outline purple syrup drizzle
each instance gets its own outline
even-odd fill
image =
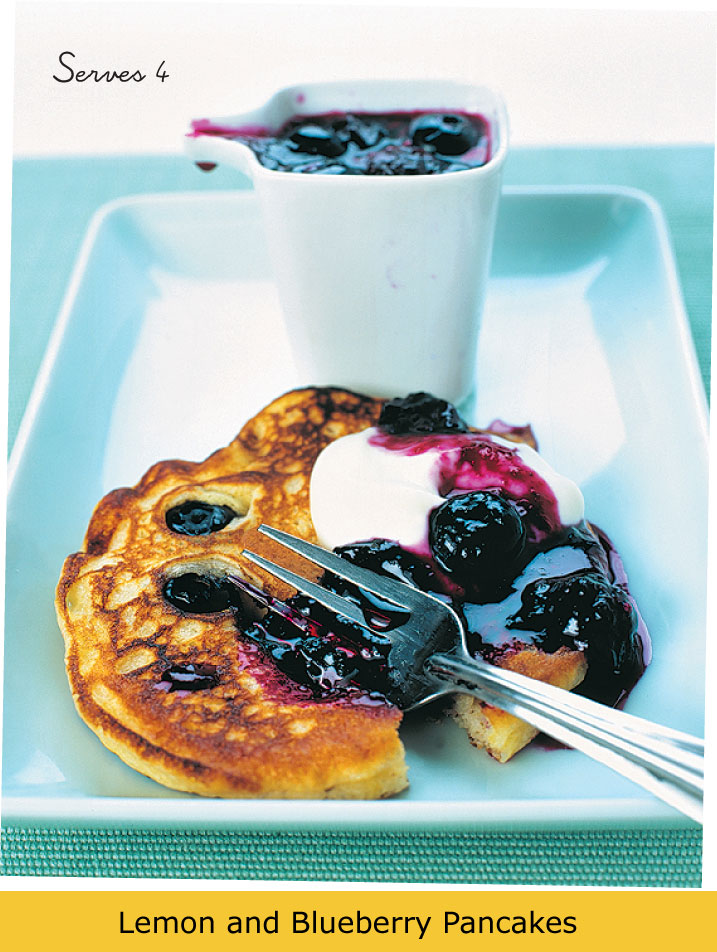
[[[456,433],[421,435],[410,434],[404,435],[387,434],[378,429],[369,438],[369,444],[393,452],[414,456],[430,451],[437,451],[441,454],[437,479],[437,493],[445,498],[455,493],[485,490],[498,490],[516,503],[526,523],[527,538],[530,543],[539,543],[561,528],[558,502],[549,484],[523,461],[517,448],[500,445],[488,436],[477,433]],[[423,555],[428,552],[427,536],[425,546],[420,550]]]

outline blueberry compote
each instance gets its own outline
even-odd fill
[[[563,648],[583,651],[589,670],[577,692],[612,706],[621,703],[644,671],[651,650],[648,634],[630,593],[619,555],[603,532],[582,519],[566,526],[560,521],[559,503],[546,481],[519,461],[511,446],[470,428],[451,405],[422,392],[386,403],[371,440],[390,452],[414,455],[439,447],[450,461],[436,478],[442,501],[429,512],[423,544],[409,548],[392,539],[374,538],[336,547],[335,552],[355,565],[434,594],[453,606],[464,621],[469,651],[494,663],[532,646],[551,654]],[[238,630],[293,684],[299,698],[407,705],[414,687],[410,677],[396,675],[401,666],[387,633],[408,619],[391,604],[365,594],[328,572],[322,577],[322,585],[360,606],[369,631],[300,594],[281,602],[239,578],[216,578],[189,572],[167,581],[163,594],[174,607],[188,613],[232,611]],[[164,675],[172,690],[194,690],[212,685],[213,672],[171,670]],[[423,644],[410,647],[421,658],[448,645]],[[262,611],[247,612],[245,595]]]
[[[388,697],[398,705],[402,699],[402,688],[389,671],[387,658],[391,645],[382,633],[405,620],[380,603],[364,603],[367,621],[375,628],[375,634],[333,614],[311,599],[299,594],[282,603],[239,577],[186,572],[166,580],[161,591],[167,602],[184,614],[195,615],[231,612],[246,641],[260,650],[288,680],[284,685],[299,700],[332,700],[339,698],[362,704],[385,704]],[[214,687],[220,682],[218,670],[208,665],[185,664],[166,667],[156,687],[169,691],[198,691]],[[248,600],[263,611],[248,611]]]
[[[421,391],[411,394],[404,398],[397,398],[385,402],[379,416],[378,425],[382,433],[390,435],[400,435],[455,432],[464,433],[469,432],[469,427],[452,404]]]
[[[470,651],[492,662],[531,645],[551,654],[563,647],[584,651],[589,671],[578,692],[612,706],[623,701],[649,662],[649,637],[629,591],[622,563],[605,533],[582,520],[573,525],[562,525],[556,499],[548,485],[520,470],[511,450],[474,432],[441,402],[423,393],[387,404],[373,441],[385,449],[410,455],[422,452],[422,448],[455,446],[450,466],[436,478],[444,502],[429,513],[426,546],[404,555],[411,567],[406,582],[448,598],[464,620]],[[386,543],[374,540],[364,543],[360,564],[387,575],[383,551]],[[360,546],[354,545],[345,554],[356,561]]]
[[[259,128],[226,128],[199,119],[194,123],[192,135],[214,135],[234,140],[250,147],[262,165],[276,171],[333,175],[419,175],[463,171],[484,165],[490,158],[490,132],[488,123],[482,116],[460,112],[416,112],[387,113],[331,113],[291,118],[275,131]]]
[[[238,588],[252,597],[267,611],[260,619],[251,621],[238,612],[235,617],[236,623],[245,638],[257,645],[282,673],[304,689],[313,700],[332,700],[339,697],[362,703],[385,703],[386,698],[399,706],[404,699],[402,684],[389,667],[388,656],[392,645],[384,633],[405,619],[378,602],[361,603],[372,630],[368,630],[341,616],[337,616],[309,597],[299,594],[282,601],[275,599],[241,579],[233,579]]]

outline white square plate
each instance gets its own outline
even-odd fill
[[[101,208],[91,224],[11,458],[8,519],[4,712],[3,817],[6,824],[263,829],[330,828],[519,829],[679,825],[690,823],[628,782],[571,750],[545,750],[534,744],[502,767],[474,749],[454,723],[427,724],[415,719],[403,727],[412,787],[398,798],[381,802],[216,801],[174,793],[135,773],[104,748],[75,714],[63,669],[61,637],[54,618],[53,593],[65,554],[79,548],[94,504],[112,487],[134,483],[152,462],[167,457],[198,459],[231,440],[245,420],[280,392],[303,383],[292,363],[264,246],[258,210],[252,192],[155,195],[122,200]],[[514,423],[532,422],[544,457],[582,485],[589,517],[612,536],[625,560],[632,587],[652,635],[655,660],[628,699],[627,711],[701,735],[704,700],[707,468],[706,406],[662,214],[650,199],[629,189],[505,190],[477,364],[478,397],[473,423],[484,424],[497,416]]]

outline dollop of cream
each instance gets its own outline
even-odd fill
[[[448,439],[444,445],[430,446],[424,451],[413,454],[396,451],[371,439],[378,433],[374,427],[331,442],[320,454],[313,468],[310,489],[311,514],[319,542],[329,548],[374,538],[390,539],[409,549],[427,553],[429,513],[446,500],[439,492],[440,481],[450,470],[456,451]],[[531,469],[546,483],[556,500],[561,524],[568,525],[578,524],[584,518],[584,501],[581,491],[573,481],[559,474],[530,446],[511,442],[498,437],[481,434],[477,439],[490,441],[516,452],[522,464]]]

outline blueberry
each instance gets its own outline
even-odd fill
[[[192,536],[205,535],[225,528],[238,514],[228,506],[215,505],[195,500],[190,500],[168,510],[165,517],[167,525],[174,532]]]
[[[232,608],[239,608],[238,594],[228,580],[209,575],[202,575],[192,572],[168,579],[163,588],[164,598],[177,609],[185,613],[200,614],[220,612]]]
[[[429,542],[433,556],[440,567],[467,587],[481,589],[516,575],[516,563],[523,550],[525,542],[525,528],[520,514],[513,503],[497,492],[477,491],[452,497],[431,512],[429,519]]]
[[[388,134],[384,128],[379,123],[375,123],[364,122],[351,116],[351,120],[346,129],[350,134],[350,140],[360,149],[364,150],[377,147],[382,139],[386,138]]]
[[[380,122],[369,119],[365,119],[350,113],[344,117],[334,120],[332,125],[339,138],[346,143],[352,143],[361,150],[376,148],[382,140],[388,137],[388,133],[386,129]]]
[[[174,665],[164,671],[160,683],[169,684],[169,693],[177,690],[194,691],[216,687],[219,682],[216,666],[205,664],[190,664],[183,665]]]
[[[469,432],[469,426],[460,416],[454,406],[446,401],[424,392],[415,392],[404,398],[396,398],[385,403],[379,416],[378,425],[384,432],[394,435],[457,432]]]
[[[315,636],[308,636],[303,639],[296,649],[295,660],[302,669],[301,674],[324,691],[331,691],[355,678],[358,673],[356,662],[356,652],[328,643],[324,640]]]
[[[342,155],[346,148],[345,144],[334,131],[314,123],[306,123],[293,130],[289,136],[290,140],[300,152],[334,158]]]
[[[411,139],[414,145],[426,147],[430,147],[440,154],[452,156],[464,154],[477,144],[479,136],[479,129],[467,117],[453,114],[428,114],[420,116],[411,123],[410,132]]]
[[[644,668],[642,642],[638,631],[637,614],[631,601],[624,589],[611,583],[596,571],[580,571],[562,577],[537,580],[525,587],[519,611],[507,619],[506,628],[535,631],[543,636],[535,642],[545,651],[553,652],[564,646],[585,651],[588,667],[588,674],[579,692],[611,704],[621,692],[635,682]]]

